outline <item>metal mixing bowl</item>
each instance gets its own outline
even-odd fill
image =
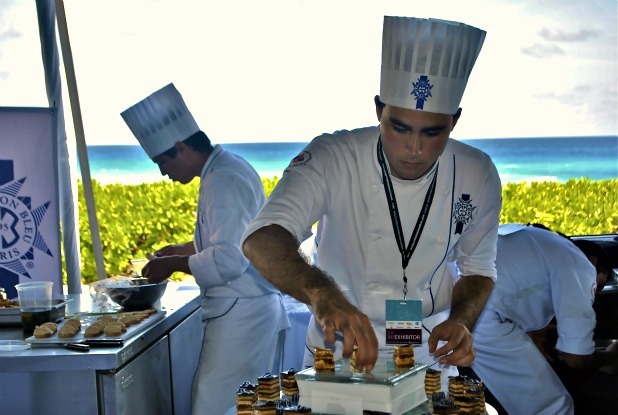
[[[126,287],[107,287],[106,290],[108,295],[112,301],[124,308],[130,310],[141,310],[150,308],[164,295],[167,285],[167,281],[157,284],[149,284],[137,285]]]

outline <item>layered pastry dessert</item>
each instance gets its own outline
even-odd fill
[[[459,397],[464,395],[464,383],[468,378],[464,376],[450,376],[448,383],[448,393],[451,398]]]
[[[425,375],[424,383],[425,387],[425,391],[428,396],[432,396],[435,392],[439,392],[441,389],[441,371],[435,370],[430,368],[426,370]]]
[[[459,407],[455,404],[454,400],[450,398],[444,398],[438,401],[432,401],[432,413],[435,415],[459,415],[460,413]]]
[[[267,401],[273,401],[280,398],[280,392],[279,377],[270,373],[266,373],[258,378],[258,400]]]
[[[366,368],[363,366],[359,366],[357,363],[357,358],[358,348],[357,344],[354,344],[353,351],[353,352],[350,358],[350,366],[353,371],[359,372],[363,372]]]
[[[412,345],[406,345],[402,346],[395,346],[394,351],[393,358],[395,366],[399,368],[409,368],[413,367],[415,363],[414,356],[414,351]]]
[[[295,376],[298,372],[295,368],[291,368],[288,370],[280,373],[280,378],[281,390],[284,395],[293,396],[299,393],[298,385]]]
[[[236,394],[236,415],[252,415],[253,411],[253,405],[256,401],[254,398],[255,395],[254,392],[246,389],[240,388]]]
[[[314,355],[314,369],[318,372],[334,372],[335,370],[334,358],[333,351],[329,349],[317,348],[316,347]]]

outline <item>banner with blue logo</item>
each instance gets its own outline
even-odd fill
[[[54,297],[63,294],[62,285],[58,196],[57,172],[56,115],[54,109],[44,108],[12,108],[0,107],[0,284],[6,291],[8,298],[12,299],[18,297],[14,286],[20,282],[45,280],[54,282],[53,289]]]

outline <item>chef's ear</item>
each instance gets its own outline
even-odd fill
[[[385,104],[380,100],[379,95],[377,95],[374,97],[374,101],[376,108],[376,113],[378,121],[380,121],[381,120],[382,112],[385,106]]]
[[[453,122],[451,132],[453,128],[454,129],[460,117],[462,112],[462,108],[458,108],[457,112],[453,115]]]

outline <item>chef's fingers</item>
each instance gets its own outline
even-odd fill
[[[355,342],[358,347],[356,358],[356,363],[359,367],[363,367],[368,371],[373,369],[378,356],[378,340],[369,318],[364,313],[359,313],[348,328],[343,332],[344,336],[344,345],[343,356],[346,357],[352,354]]]
[[[474,361],[475,357],[475,352],[473,347],[461,346],[454,349],[453,352],[439,358],[440,364],[446,364],[454,366],[465,367],[471,366]]]

